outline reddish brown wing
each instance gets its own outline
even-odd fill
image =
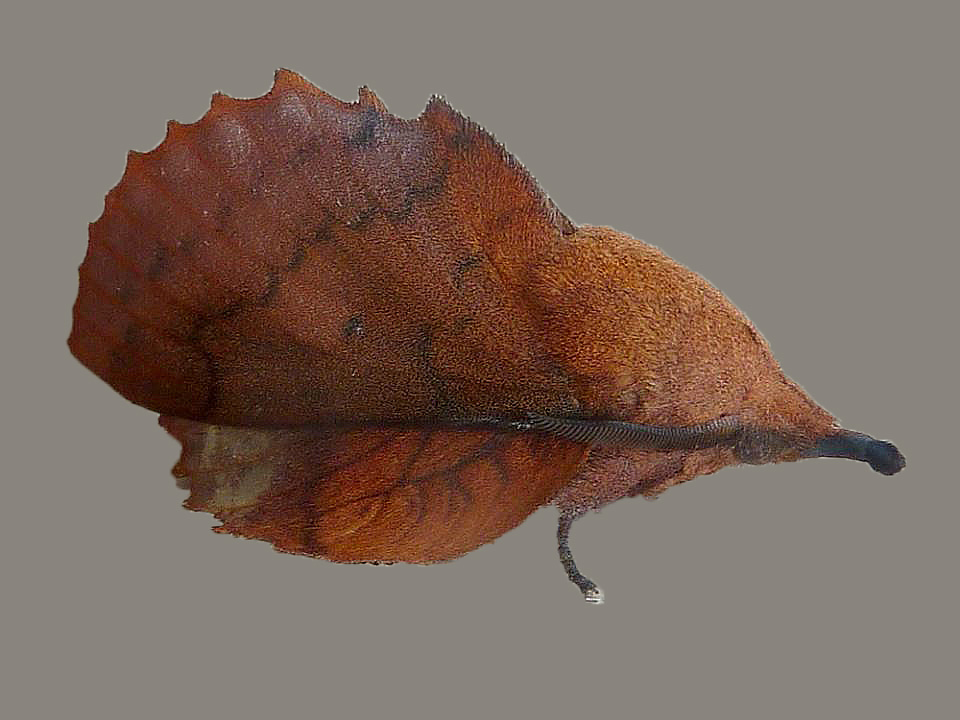
[[[107,196],[103,216],[92,225],[69,344],[76,357],[130,400],[159,412],[219,424],[268,426],[477,416],[533,407],[546,411],[570,408],[571,395],[537,340],[521,296],[525,268],[531,260],[575,229],[541,192],[529,174],[484,131],[436,98],[416,120],[396,119],[369,90],[353,105],[336,100],[292,72],[280,71],[269,94],[249,101],[215,95],[210,111],[194,125],[170,123],[165,141],[149,154],[131,153],[123,179]]]
[[[340,562],[435,562],[453,559],[502,535],[555,495],[574,473],[586,451],[583,447],[557,438],[486,431],[417,430],[371,430],[347,432],[312,429],[269,430],[221,427],[161,416],[161,424],[183,444],[183,453],[173,472],[190,492],[186,507],[209,512],[224,522],[218,531],[269,541],[282,551],[317,556]]]

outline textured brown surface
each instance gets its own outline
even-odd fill
[[[435,97],[416,120],[396,119],[367,88],[352,105],[333,98],[290,71],[279,71],[272,91],[260,98],[240,101],[216,94],[209,112],[193,125],[170,124],[165,142],[149,153],[131,153],[123,180],[107,195],[104,213],[91,227],[69,345],[80,360],[129,399],[163,414],[163,425],[184,444],[176,472],[192,492],[187,506],[216,514],[226,532],[269,540],[282,550],[344,561],[435,561],[453,558],[504,533],[540,505],[553,501],[569,515],[637,494],[653,497],[670,486],[734,463],[796,460],[833,427],[833,419],[784,376],[758,331],[717,289],[655,248],[609,228],[574,225],[554,207],[529,174],[487,133]],[[730,445],[674,451],[596,448],[539,434],[465,427],[463,420],[515,421],[527,412],[683,427],[733,416],[753,435],[750,459]]]
[[[91,226],[70,347],[80,360],[132,401],[159,412],[201,421],[239,425],[270,425],[476,415],[528,404],[557,408],[570,399],[563,380],[545,363],[520,298],[521,273],[532,255],[574,229],[537,188],[531,177],[486,133],[435,98],[416,121],[389,116],[371,91],[362,91],[358,103],[342,103],[289,71],[280,71],[270,94],[250,101],[216,95],[205,118],[189,126],[171,122],[164,142],[150,153],[130,153],[124,178],[107,196],[103,216]]]
[[[548,500],[570,476],[585,453],[583,448],[562,440],[531,434],[508,434],[485,431],[399,430],[361,430],[350,432],[316,429],[269,430],[219,427],[163,416],[160,423],[183,444],[182,458],[173,470],[181,485],[190,491],[186,507],[211,513],[224,522],[219,531],[270,541],[281,551],[322,557],[339,562],[433,562],[450,560],[493,540],[515,526]]]

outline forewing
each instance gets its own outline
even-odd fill
[[[76,357],[130,400],[159,412],[216,424],[269,426],[479,416],[524,407],[558,411],[571,406],[567,383],[546,361],[521,298],[524,272],[531,259],[575,229],[542,193],[531,176],[491,136],[436,97],[414,121],[391,116],[373,93],[364,88],[357,103],[341,103],[292,72],[280,71],[269,94],[249,101],[215,95],[209,113],[192,125],[170,123],[164,143],[149,153],[131,153],[122,181],[107,196],[103,216],[91,225],[69,344]]]

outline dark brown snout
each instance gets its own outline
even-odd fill
[[[857,460],[869,463],[873,470],[886,475],[893,475],[905,467],[905,459],[896,446],[889,442],[878,440],[868,435],[848,430],[842,430],[835,434],[824,437],[817,444],[811,456],[818,457],[837,457]]]

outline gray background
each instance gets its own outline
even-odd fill
[[[2,67],[3,386],[2,579],[0,699],[4,717],[446,717],[867,718],[954,717],[957,710],[957,483],[955,475],[958,182],[956,17],[945,3],[670,3],[625,11],[619,3],[481,3],[332,9],[276,1],[243,3],[7,3],[0,19]],[[150,413],[130,405],[73,360],[65,345],[87,229],[122,172],[127,149],[151,149],[162,137],[166,119],[196,120],[216,90],[243,97],[263,94],[280,66],[293,68],[338,97],[351,100],[368,83],[398,116],[415,117],[434,92],[496,134],[574,221],[612,226],[660,246],[722,288],[765,334],[785,369],[846,426],[897,441],[910,465],[894,478],[874,474],[863,464],[832,460],[726,470],[672,490],[656,503],[624,500],[577,524],[572,542],[580,565],[608,593],[606,606],[587,606],[566,579],[556,558],[553,509],[542,510],[517,530],[453,564],[425,568],[345,566],[277,554],[268,545],[211,534],[212,517],[181,510],[183,495],[167,472],[179,453]]]

